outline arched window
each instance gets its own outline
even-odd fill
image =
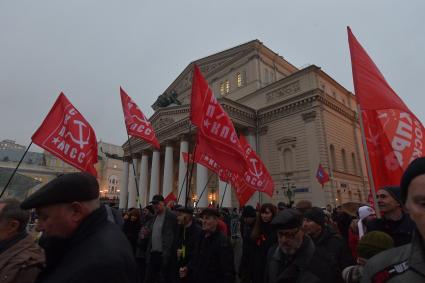
[[[118,177],[115,175],[110,175],[108,179],[109,183],[108,190],[109,188],[108,192],[112,194],[117,192],[118,186],[117,187],[118,183]]]
[[[291,149],[287,148],[283,151],[283,158],[284,170],[285,172],[289,172],[294,171],[294,162],[293,153]]]
[[[331,164],[333,170],[336,170],[337,169],[336,162],[335,148],[334,145],[331,144],[330,146],[330,150]]]
[[[343,168],[344,172],[348,172],[348,166],[347,162],[345,149],[342,149],[341,152],[342,160],[343,164]]]
[[[355,155],[353,152],[351,155],[352,159],[353,169],[354,172],[352,172],[356,175],[358,175],[356,160]]]

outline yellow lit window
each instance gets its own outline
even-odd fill
[[[237,87],[241,87],[243,84],[242,78],[242,74],[241,73],[237,73],[236,75]]]
[[[230,91],[230,84],[229,80],[226,80],[225,82],[225,86],[224,90],[227,95]]]
[[[225,92],[224,84],[225,86],[224,82],[221,82],[220,85],[220,93],[222,96]]]

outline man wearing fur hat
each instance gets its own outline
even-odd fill
[[[415,225],[410,218],[404,211],[401,196],[401,190],[399,186],[387,186],[377,191],[378,205],[382,215],[382,219],[376,219],[367,223],[367,231],[382,231],[390,235],[394,239],[394,243],[396,247],[406,244],[410,242]]]
[[[46,267],[35,282],[42,283],[54,283],[103,282],[138,282],[137,268],[129,243],[118,226],[108,221],[106,208],[100,205],[99,198],[99,185],[95,177],[87,173],[72,173],[62,175],[52,180],[26,199],[20,206],[24,209],[35,208],[38,215],[37,230],[42,232],[43,244],[46,254]]]
[[[383,252],[370,259],[367,263],[364,269],[364,275],[361,282],[367,283],[370,282],[405,282],[414,283],[425,282],[425,248],[424,244],[425,240],[425,158],[422,157],[415,160],[410,164],[404,173],[401,180],[401,195],[402,203],[404,203],[411,218],[416,225],[416,229],[414,233],[413,238],[409,244]]]

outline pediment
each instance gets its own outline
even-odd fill
[[[177,99],[184,104],[188,104],[187,93],[190,89],[192,81],[194,63],[197,64],[203,74],[210,83],[215,79],[214,74],[215,74],[233,62],[245,56],[257,48],[261,43],[257,39],[249,42],[232,48],[206,57],[191,62],[175,80],[164,92],[163,94],[171,94],[173,91],[177,93]],[[155,103],[151,106],[155,110],[161,109]]]

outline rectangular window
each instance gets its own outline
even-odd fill
[[[241,73],[237,73],[236,75],[237,87],[242,87],[243,84],[242,75]]]
[[[229,80],[226,80],[225,83],[224,90],[225,94],[228,94],[230,91],[230,84]]]
[[[221,82],[220,85],[220,94],[223,95],[225,94],[225,89],[224,84],[225,86],[224,82]]]

